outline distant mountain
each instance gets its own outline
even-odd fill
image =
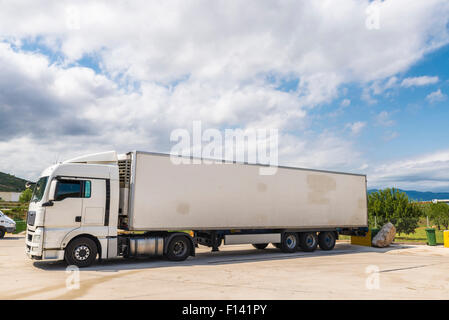
[[[421,201],[429,201],[435,199],[449,199],[449,192],[441,192],[437,193],[431,192],[423,192],[412,190],[406,190],[396,189],[398,190],[406,193],[410,200]],[[376,192],[378,190],[376,189],[372,189],[368,190],[368,193]]]
[[[28,181],[9,174],[4,173],[0,172],[0,191],[4,191],[19,192],[25,190],[25,183]]]

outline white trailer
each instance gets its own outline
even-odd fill
[[[285,167],[280,167],[271,175],[260,175],[260,169],[264,167],[259,165],[212,160],[208,161],[197,160],[179,164],[179,158],[164,154],[133,151],[123,155],[110,152],[80,157],[52,166],[44,171],[36,186],[28,215],[26,250],[29,258],[46,260],[65,260],[70,264],[87,267],[98,257],[102,259],[121,257],[164,255],[173,260],[184,260],[195,253],[195,247],[199,244],[209,246],[216,252],[220,245],[250,243],[262,250],[270,243],[287,253],[300,249],[313,252],[318,246],[324,250],[332,249],[339,234],[362,234],[367,231],[367,199],[365,175]]]

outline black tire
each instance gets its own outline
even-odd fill
[[[289,232],[285,232],[282,237],[281,248],[282,251],[288,253],[292,253],[297,251],[298,247],[298,235],[297,233]]]
[[[191,243],[189,239],[187,237],[183,236],[176,236],[171,239],[171,240],[167,248],[167,250],[166,255],[169,260],[174,261],[182,261],[186,260],[189,256],[191,252]]]
[[[318,238],[318,243],[321,250],[332,250],[334,247],[336,243],[336,236],[334,232],[327,231],[325,232],[320,232]]]
[[[299,240],[299,244],[302,250],[306,252],[311,252],[315,251],[318,245],[318,238],[315,232],[303,232],[305,233],[300,233]]]
[[[5,233],[5,229],[1,228],[0,229],[0,239],[4,238],[6,231]]]
[[[268,243],[263,243],[265,244],[252,244],[253,247],[257,249],[261,250],[265,249],[268,245]]]
[[[75,239],[69,243],[65,250],[65,261],[70,265],[74,265],[81,268],[90,266],[97,258],[98,250],[96,243],[92,239],[85,237],[81,237]]]
[[[280,249],[281,247],[281,243],[272,243],[272,245],[276,248]]]

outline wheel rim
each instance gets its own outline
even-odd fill
[[[296,247],[296,237],[294,235],[290,235],[288,236],[287,236],[286,240],[286,244],[288,248],[292,249]]]
[[[187,247],[184,241],[178,241],[174,244],[173,249],[173,254],[177,256],[182,256],[186,253]]]
[[[75,248],[74,255],[75,259],[79,261],[84,261],[89,258],[90,254],[90,248],[85,245],[81,245]]]
[[[316,241],[315,242],[315,237],[313,235],[309,234],[310,235],[307,235],[305,240],[307,247],[312,247],[314,246]]]

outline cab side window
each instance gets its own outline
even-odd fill
[[[82,182],[84,182],[84,193],[83,197],[86,198],[90,198],[91,196],[91,181],[87,180]]]
[[[65,199],[66,198],[81,198],[82,196],[82,181],[76,180],[59,180],[57,185],[55,199],[56,201],[60,201]]]

